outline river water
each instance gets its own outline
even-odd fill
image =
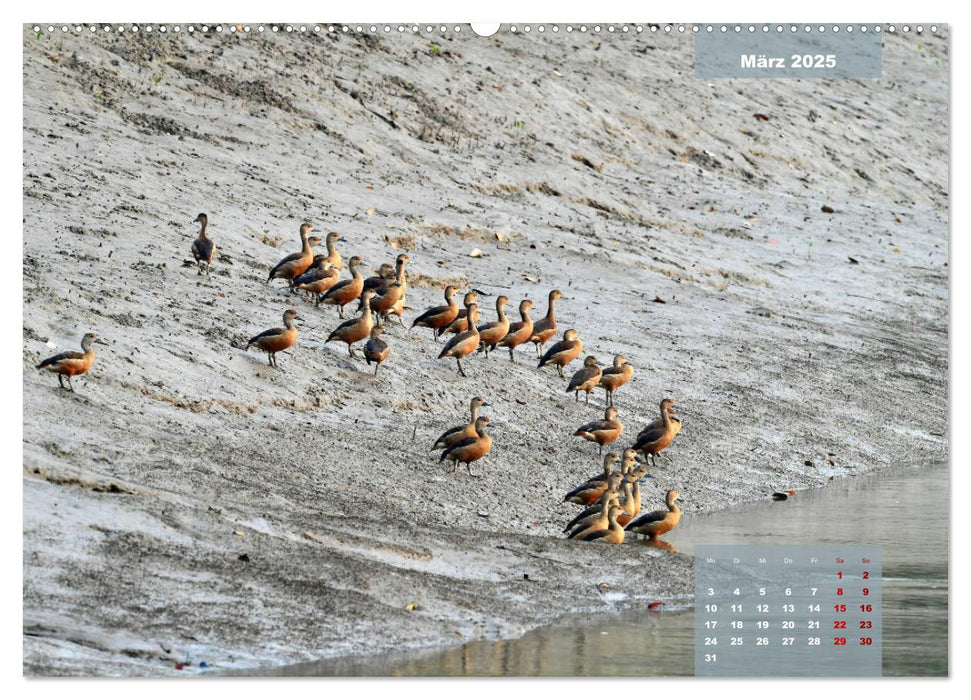
[[[779,545],[864,543],[883,547],[883,674],[889,676],[939,676],[948,674],[948,468],[944,462],[926,465],[897,467],[860,477],[845,478],[781,502],[773,501],[705,515],[683,517],[681,525],[664,538],[677,551],[691,555],[698,544],[744,544]],[[268,671],[273,675],[302,676],[681,676],[694,674],[694,611],[651,612],[641,607],[619,614],[580,619],[566,616],[558,624],[535,630],[516,640],[472,642],[442,651],[326,660]],[[624,546],[646,546],[643,541]]]

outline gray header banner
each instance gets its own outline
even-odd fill
[[[730,26],[724,33],[718,25],[710,33],[703,29],[695,34],[695,77],[707,79],[738,78],[851,78],[880,79],[882,74],[882,35],[873,31],[863,32],[856,28],[851,33],[845,30],[838,32],[805,32],[801,26],[793,33],[787,25],[780,33],[774,25],[765,33],[760,26],[752,33],[745,27],[738,33]]]

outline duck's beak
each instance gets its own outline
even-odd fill
[[[302,317],[298,315],[299,316],[295,316],[294,319],[303,322],[305,322],[305,319]]]
[[[481,405],[484,407],[491,407],[492,405],[491,403],[487,402],[483,402]]]
[[[96,338],[93,342],[93,343],[103,345],[107,345],[109,344],[100,338]]]
[[[346,241],[346,238],[342,236],[337,239],[339,241],[337,242],[342,242]]]

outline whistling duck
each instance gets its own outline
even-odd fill
[[[369,366],[374,361],[375,365],[374,375],[376,376],[380,364],[388,357],[390,350],[388,343],[379,337],[383,330],[383,326],[379,325],[371,329],[369,339],[365,345],[363,350],[364,358]]]
[[[583,352],[583,344],[578,335],[577,331],[573,329],[569,329],[564,333],[563,340],[556,343],[548,350],[539,361],[538,368],[548,364],[556,364],[559,376],[565,378],[563,368],[578,357]]]
[[[363,262],[360,256],[355,255],[349,261],[348,267],[352,274],[352,279],[337,282],[318,299],[318,304],[338,305],[340,318],[345,318],[343,309],[345,305],[362,296],[364,278],[359,269]]]
[[[597,503],[583,511],[590,514],[583,517],[575,518],[575,525],[567,527],[569,532],[567,539],[576,539],[592,532],[607,528],[609,523],[608,516],[610,508],[620,505],[617,492],[608,489]]]
[[[592,484],[586,488],[592,489],[599,488],[603,489],[599,496],[588,506],[583,510],[566,525],[564,531],[574,530],[583,523],[587,526],[591,517],[595,516],[603,510],[605,515],[604,504],[612,498],[617,499],[618,491],[624,479],[622,473],[614,471],[598,488]],[[578,487],[574,492],[579,492],[582,487]]]
[[[314,295],[318,304],[324,293],[337,284],[340,278],[339,270],[331,265],[326,255],[320,254],[314,256],[313,262],[307,271],[293,279],[293,288]]]
[[[369,277],[364,280],[363,290],[373,289],[380,294],[386,291],[387,287],[395,278],[395,270],[394,265],[387,263],[383,263],[379,268],[376,276]]]
[[[615,505],[610,507],[608,514],[609,527],[595,531],[575,538],[581,541],[589,541],[602,542],[614,544],[622,544],[625,539],[625,531],[623,527],[618,524],[618,518],[623,510],[619,505]]]
[[[36,365],[36,369],[45,369],[57,374],[60,388],[64,388],[63,378],[67,377],[68,388],[73,392],[72,376],[85,373],[92,367],[95,356],[95,352],[91,347],[93,343],[104,344],[95,333],[86,333],[81,340],[81,352],[67,351],[45,359],[40,363]]]
[[[509,300],[506,296],[500,295],[496,301],[497,321],[479,325],[478,329],[480,337],[480,343],[479,352],[485,351],[486,358],[488,358],[490,350],[493,350],[496,346],[507,334],[509,330],[510,323],[504,312],[504,307],[509,304]]]
[[[384,293],[375,297],[371,303],[371,309],[376,318],[380,318],[382,322],[386,322],[389,315],[396,312],[395,310],[402,301],[404,297],[404,287],[402,283],[396,280],[390,284]],[[403,327],[403,322],[399,314],[399,322]]]
[[[578,401],[578,396],[580,391],[586,391],[585,403],[589,404],[589,395],[598,385],[601,378],[602,371],[599,365],[597,358],[593,356],[587,356],[584,361],[584,366],[572,376],[565,392],[575,391],[575,401]]]
[[[431,307],[414,320],[411,328],[418,326],[432,328],[434,338],[437,339],[444,328],[452,322],[458,314],[459,308],[458,302],[453,299],[454,295],[458,290],[458,285],[447,285],[443,294],[447,304]]]
[[[368,290],[362,294],[363,307],[360,316],[343,322],[329,335],[325,343],[329,343],[333,340],[339,340],[346,343],[350,357],[357,357],[353,349],[353,344],[370,336],[374,323],[370,306],[371,299],[375,294],[374,290]]]
[[[463,308],[459,312],[455,320],[445,329],[444,333],[455,334],[463,332],[469,329],[467,317],[468,308],[472,303],[477,303],[478,294],[475,290],[471,290],[464,295],[463,302]]]
[[[212,240],[208,238],[206,233],[208,222],[208,216],[204,213],[200,213],[194,221],[201,224],[201,229],[198,236],[194,241],[191,248],[192,254],[197,264],[199,276],[203,273],[203,269],[205,269],[207,276],[211,275],[211,268],[216,252],[216,248]]]
[[[294,320],[302,320],[294,309],[289,309],[283,313],[284,328],[275,328],[267,330],[251,338],[246,345],[246,349],[254,345],[268,353],[268,363],[274,367],[278,367],[275,358],[275,354],[292,346],[298,341],[298,331]]]
[[[444,450],[440,458],[440,462],[449,459],[452,463],[452,467],[449,471],[454,471],[459,463],[465,463],[470,476],[475,476],[471,470],[471,463],[487,455],[492,448],[492,437],[485,431],[491,421],[488,417],[479,416],[475,424],[476,437],[466,437],[456,442]]]
[[[534,345],[536,349],[538,358],[542,357],[542,349],[546,342],[555,335],[557,328],[554,313],[554,304],[556,300],[562,298],[562,293],[558,290],[554,289],[549,293],[548,310],[545,316],[541,319],[535,322],[533,328],[533,333],[530,340]]]
[[[327,250],[326,261],[330,266],[339,270],[342,269],[342,257],[336,248],[336,242],[341,242],[345,240],[338,232],[331,232],[326,235],[325,241]]]
[[[478,318],[477,305],[473,303],[468,306],[468,324],[470,329],[458,334],[447,343],[437,358],[452,357],[456,359],[459,373],[463,378],[467,376],[462,369],[460,359],[475,351],[479,345],[479,335],[476,325]]]
[[[619,354],[614,357],[613,366],[603,370],[600,378],[599,385],[605,389],[608,407],[613,405],[613,393],[622,386],[628,382],[632,377],[634,369],[628,362],[626,356]]]
[[[618,461],[618,455],[611,452],[604,456],[604,474],[595,476],[568,492],[564,498],[564,502],[572,502],[586,506],[590,505],[602,496],[603,492],[608,488],[608,482],[614,475],[613,466]],[[618,484],[622,475],[617,471]]]
[[[448,448],[456,442],[467,437],[476,437],[477,433],[475,429],[475,425],[480,407],[489,406],[491,405],[481,397],[477,396],[471,399],[470,404],[470,422],[466,425],[452,427],[441,435],[435,442],[431,448],[432,450]]]
[[[404,328],[403,314],[407,289],[407,281],[405,271],[405,266],[410,259],[406,254],[399,254],[396,259],[396,278],[381,295],[375,298],[372,304],[372,308],[375,313],[379,313],[385,321],[390,314],[398,316],[400,325]]]
[[[656,465],[655,456],[672,442],[680,430],[681,422],[672,416],[674,412],[674,400],[665,398],[660,405],[661,417],[659,421],[654,421],[641,432],[632,448],[650,457],[652,465]]]
[[[678,525],[681,517],[681,511],[675,502],[680,498],[677,490],[669,490],[666,494],[666,503],[668,510],[657,510],[641,515],[627,524],[625,530],[646,536],[650,539],[654,539],[661,535],[670,531]]]
[[[313,261],[313,247],[308,235],[314,230],[311,223],[303,223],[300,228],[300,236],[302,244],[301,252],[291,254],[282,259],[269,273],[267,283],[276,278],[286,279],[292,290],[293,278],[301,274],[307,270]]]
[[[605,412],[604,419],[599,421],[594,421],[583,425],[576,430],[574,435],[596,443],[600,446],[600,451],[602,455],[603,445],[617,440],[623,432],[623,425],[617,417],[617,409],[613,407],[608,407]]]
[[[532,334],[533,324],[528,312],[533,305],[531,300],[526,299],[521,302],[519,309],[522,321],[511,323],[507,334],[497,345],[509,348],[510,357],[511,361],[515,362],[514,352],[514,348],[523,343],[528,341]]]

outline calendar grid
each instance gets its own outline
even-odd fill
[[[882,646],[881,549],[869,546],[759,546],[705,545],[695,548],[696,589],[695,676],[882,676]]]

